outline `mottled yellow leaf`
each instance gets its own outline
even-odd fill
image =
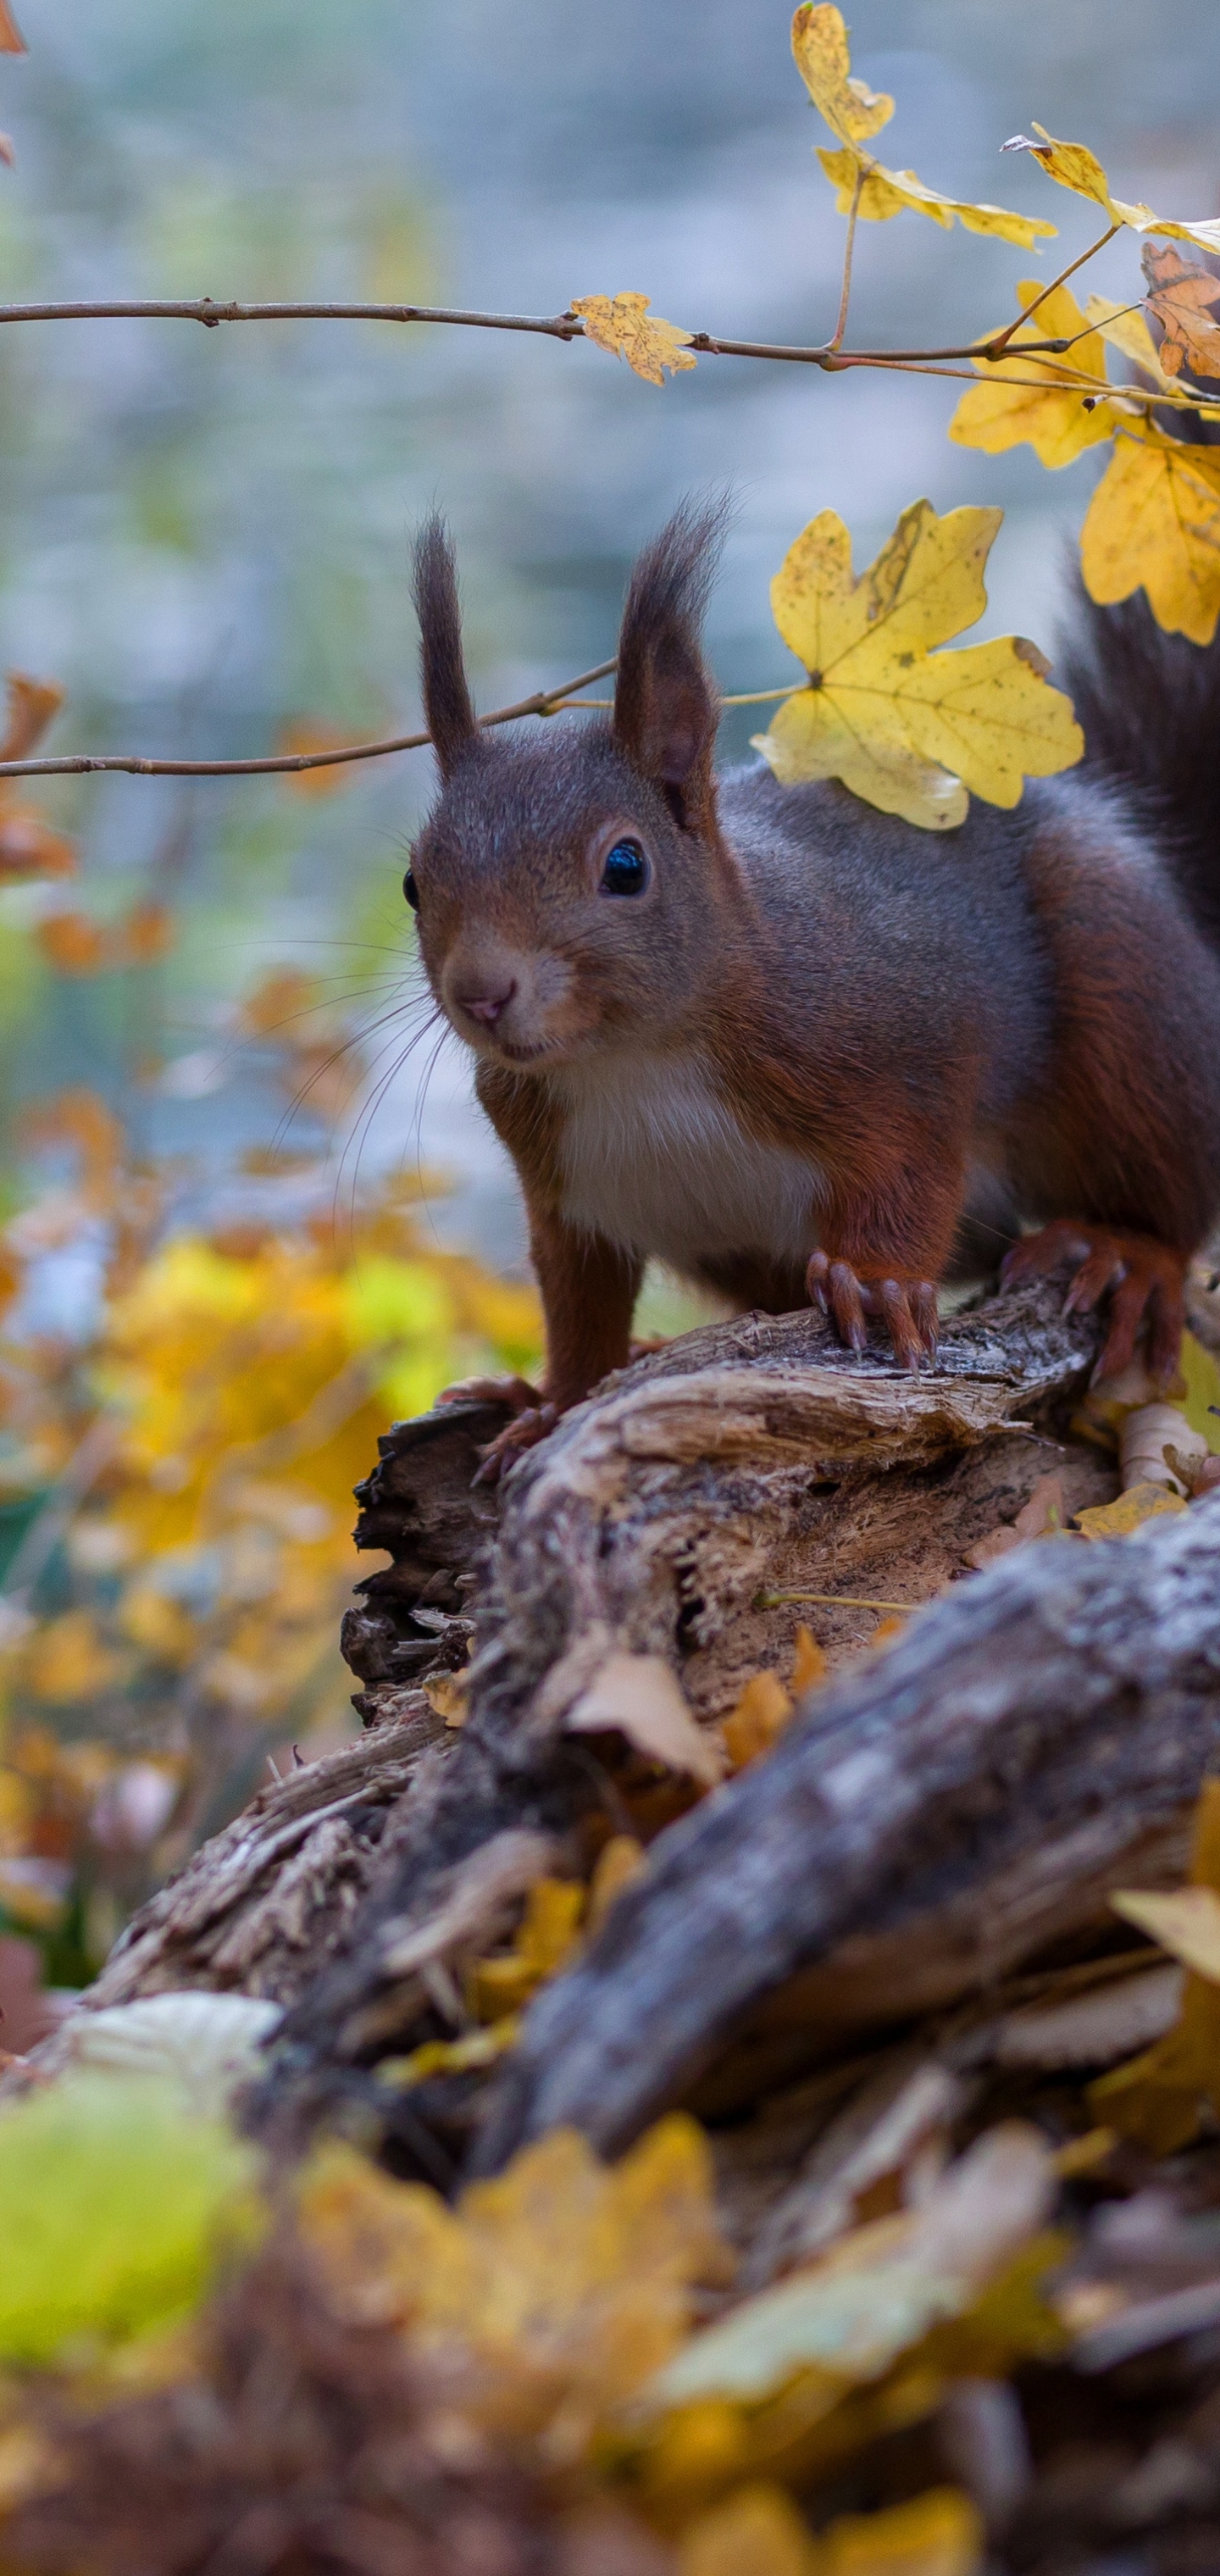
[[[1099,334],[1085,329],[1085,319],[1069,289],[1060,286],[1042,299],[1033,322],[1020,326],[1002,359],[994,363],[980,356],[973,361],[984,381],[964,394],[950,423],[949,436],[954,442],[996,455],[1020,443],[1030,443],[1042,464],[1053,469],[1069,463],[1085,448],[1112,435],[1116,416],[1109,403],[1104,342]],[[1061,357],[1045,356],[1022,359],[1015,354],[1023,341],[1072,338],[1076,345]],[[1023,308],[1042,293],[1036,281],[1024,281],[1016,291]]]
[[[795,2505],[781,2488],[763,2483],[742,2488],[694,2522],[684,2534],[678,2558],[678,2576],[790,2576],[823,2576],[823,2559]]]
[[[1075,1525],[1084,1537],[1092,1541],[1130,1536],[1151,1519],[1166,1513],[1182,1512],[1186,1507],[1181,1497],[1161,1484],[1142,1482],[1132,1486],[1109,1505],[1088,1508],[1076,1514]]]
[[[1093,496],[1081,536],[1081,568],[1090,595],[1102,605],[1124,599],[1142,585],[1158,623],[1168,632],[1182,632],[1199,645],[1210,642],[1220,616],[1220,450],[1187,444],[1168,437],[1148,423],[1132,420],[1119,428],[1110,465]]]
[[[585,336],[609,353],[624,358],[635,373],[655,385],[662,386],[666,368],[672,373],[693,368],[697,360],[688,352],[692,334],[649,312],[650,298],[635,292],[622,292],[612,297],[601,295],[572,299],[570,310],[583,319]]]
[[[836,152],[817,146],[817,156],[837,192],[837,212],[849,213],[860,181],[858,213],[863,220],[884,221],[908,209],[919,212],[947,230],[958,220],[967,231],[1002,239],[1022,248],[1030,248],[1039,238],[1056,236],[1057,228],[1043,219],[1028,217],[984,201],[959,200],[923,184],[912,170],[894,171],[848,144]]]
[[[835,2520],[823,2534],[816,2576],[973,2576],[983,2566],[986,2532],[974,2501],[958,2488],[934,2488],[905,2504],[871,2514],[845,2516]]]
[[[832,5],[813,5],[807,0],[795,12],[792,24],[792,53],[813,101],[829,128],[844,142],[858,142],[873,136],[888,122],[894,111],[894,101],[889,95],[872,92],[865,82],[851,73],[847,31],[841,11]]]
[[[1171,245],[1161,249],[1147,242],[1140,257],[1149,292],[1144,302],[1164,328],[1159,360],[1165,372],[1175,378],[1184,367],[1196,376],[1215,377],[1220,373],[1220,328],[1212,308],[1220,298],[1220,278],[1183,259]]]
[[[1034,154],[1048,174],[1064,187],[1097,203],[1106,211],[1112,224],[1192,242],[1207,250],[1220,251],[1220,218],[1184,222],[1159,217],[1146,204],[1125,202],[1112,196],[1105,170],[1087,146],[1051,137],[1041,125],[1034,123],[1034,137],[1014,136],[1002,149],[1027,150]]]
[[[782,781],[834,776],[866,800],[926,828],[944,829],[965,818],[968,788],[1002,806],[1018,803],[1024,775],[1048,775],[1078,760],[1084,743],[1067,698],[1045,685],[1048,667],[1035,646],[1011,637],[932,658],[930,649],[974,622],[986,606],[982,567],[1003,515],[996,509],[961,508],[940,519],[926,499],[910,506],[869,570],[854,578],[848,532],[835,512],[825,511],[797,538],[772,586],[772,606],[780,632],[810,674],[810,687],[787,698],[758,746]]]
[[[1110,1900],[1116,1911],[1199,1975],[1220,1986],[1220,1896],[1210,1887],[1190,1886],[1171,1893],[1118,1892]]]

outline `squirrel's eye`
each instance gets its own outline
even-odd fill
[[[601,882],[600,891],[613,896],[632,896],[640,894],[648,884],[649,872],[648,862],[640,844],[633,839],[625,838],[612,847],[605,860]]]
[[[419,894],[413,871],[408,869],[403,881],[403,892],[408,905],[416,912],[419,908]]]

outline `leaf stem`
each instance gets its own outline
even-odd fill
[[[867,171],[865,162],[862,158],[858,165],[847,224],[840,303],[834,331],[826,346],[828,355],[837,353],[841,347],[846,328],[850,296],[854,247],[860,203]]]
[[[807,1590],[783,1590],[771,1592],[759,1592],[751,1605],[757,1610],[794,1603],[836,1607],[843,1606],[860,1608],[887,1613],[910,1613],[926,1605],[919,1602],[900,1603],[862,1596],[839,1595]]]

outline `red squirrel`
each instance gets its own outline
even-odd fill
[[[430,521],[415,552],[424,699],[443,784],[404,881],[434,999],[477,1058],[476,1094],[520,1174],[547,1331],[542,1389],[505,1382],[518,1411],[486,1463],[490,1475],[629,1358],[633,1306],[650,1255],[745,1308],[784,1313],[813,1300],[856,1351],[876,1317],[901,1364],[915,1369],[937,1349],[937,1286],[989,1231],[1009,1279],[1076,1263],[1068,1307],[1110,1306],[1099,1375],[1120,1371],[1144,1335],[1151,1371],[1169,1377],[1179,1357],[1185,1264],[1220,1213],[1220,655],[1159,633],[1141,601],[1103,613],[1081,599],[1082,632],[1064,674],[1087,735],[1082,769],[1029,787],[1012,813],[973,801],[962,825],[935,835],[875,810],[835,782],[782,786],[763,762],[715,775],[718,694],[701,658],[700,629],[721,530],[717,511],[681,509],[635,564],[621,625],[613,715],[495,736],[478,728],[464,671],[455,566],[443,526]]]

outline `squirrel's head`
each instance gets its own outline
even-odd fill
[[[417,911],[422,956],[435,996],[457,1033],[492,1063],[540,1070],[602,1049],[666,1036],[714,972],[734,872],[718,831],[713,759],[720,702],[699,655],[700,624],[726,514],[723,508],[679,511],[634,567],[619,639],[614,713],[609,721],[550,720],[524,734],[480,730],[464,674],[454,561],[442,524],[430,521],[416,549],[415,596],[421,625],[424,702],[442,778],[442,795],[415,842],[405,892]]]

